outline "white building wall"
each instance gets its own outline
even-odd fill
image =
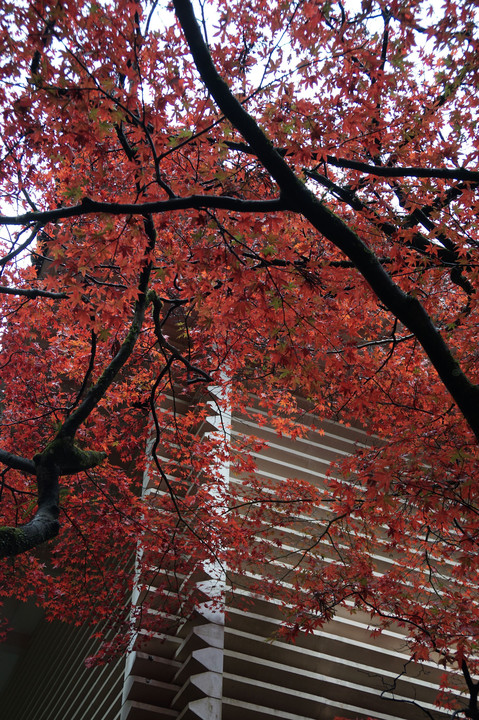
[[[313,634],[300,634],[293,645],[275,637],[281,621],[279,604],[250,596],[247,609],[242,605],[240,589],[235,604],[227,607],[224,620],[213,624],[203,613],[182,624],[172,634],[149,639],[130,659],[127,670],[126,693],[121,720],[155,720],[161,718],[220,720],[331,720],[338,716],[349,718],[376,718],[380,720],[414,720],[428,712],[438,719],[450,717],[450,711],[441,712],[434,704],[442,671],[431,662],[420,666],[409,662],[404,633],[399,627],[372,639],[370,632],[370,620],[364,613],[349,614],[346,608],[339,609],[335,618]],[[357,444],[368,443],[366,434],[331,422],[321,422],[320,428],[297,440],[277,436],[271,429],[237,416],[232,419],[231,436],[249,434],[265,439],[266,445],[257,457],[258,473],[279,482],[288,477],[300,477],[320,486],[332,461],[353,451]],[[292,531],[291,546],[298,542]],[[231,473],[230,482],[240,481]]]
[[[161,614],[164,632],[138,638],[137,648],[124,658],[101,668],[86,669],[84,659],[95,652],[95,641],[91,640],[91,628],[74,628],[58,623],[39,622],[25,634],[0,699],[1,715],[9,720],[238,720],[332,720],[336,717],[388,720],[412,720],[425,717],[424,710],[439,720],[451,717],[449,712],[439,712],[434,703],[442,670],[430,663],[420,666],[409,662],[403,630],[397,628],[372,639],[369,630],[369,618],[362,613],[349,614],[346,607],[339,609],[333,621],[311,634],[299,634],[293,645],[276,637],[281,620],[280,604],[249,595],[247,608],[241,601],[247,590],[239,590],[223,614],[208,607],[209,573],[214,587],[220,587],[217,568],[212,566],[204,569],[197,586],[205,602],[194,617],[180,620],[170,615],[165,629],[160,597],[154,611]],[[257,457],[258,475],[281,482],[288,477],[300,477],[320,486],[332,461],[354,451],[357,444],[368,442],[364,433],[328,421],[302,439],[279,438],[270,428],[235,415],[231,421],[231,437],[248,434],[262,438],[267,443]],[[290,530],[291,549],[301,543],[301,534]],[[241,481],[230,468],[224,468],[231,484]],[[155,483],[146,477],[145,492],[153,489]],[[201,431],[213,431],[216,423],[212,420]]]

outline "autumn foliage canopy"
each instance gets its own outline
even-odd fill
[[[318,627],[342,603],[351,601],[386,626],[393,617],[409,626],[415,658],[436,652],[447,663],[467,661],[478,651],[479,471],[478,261],[478,137],[479,34],[477,2],[464,0],[352,1],[224,0],[159,2],[62,0],[3,1],[0,9],[1,71],[1,408],[0,412],[2,596],[35,597],[52,616],[75,620],[121,616],[137,540],[159,557],[176,557],[177,568],[210,559],[234,571],[253,558],[266,568],[271,543],[254,541],[256,528],[288,522],[287,501],[310,517],[321,501],[335,512],[327,529],[330,548],[341,548],[325,571],[313,551],[291,567],[288,587],[265,579],[266,592],[283,594],[290,629]],[[227,443],[227,410],[255,414],[285,435],[302,436],[302,412],[365,428],[372,442],[334,470],[324,489],[313,489],[294,479],[263,494],[253,480],[252,438]],[[234,463],[251,510],[246,515],[221,479],[224,462]],[[385,575],[374,572],[377,545],[396,559]],[[163,491],[140,494],[145,463]]]

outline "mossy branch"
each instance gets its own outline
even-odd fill
[[[37,468],[41,465],[51,464],[57,466],[59,475],[68,475],[78,473],[96,466],[102,462],[106,457],[106,453],[97,451],[83,450],[74,444],[72,437],[57,437],[47,445],[43,451],[32,458]]]
[[[54,439],[39,453],[34,456],[33,462],[0,450],[0,461],[12,468],[36,475],[38,490],[37,510],[32,520],[20,527],[0,527],[0,557],[14,556],[31,549],[57,535],[59,531],[59,477],[84,471],[101,463],[106,458],[106,453],[79,449],[74,443],[75,434],[104,396],[133,351],[141,330],[147,306],[152,299],[148,294],[148,288],[152,267],[150,257],[156,243],[156,233],[151,216],[144,216],[145,231],[149,241],[145,252],[144,261],[138,284],[138,299],[135,304],[133,316],[129,331],[115,356],[103,371],[96,383],[91,387],[84,399],[66,419]]]
[[[59,477],[84,471],[100,464],[106,457],[106,453],[79,449],[74,443],[71,437],[65,438],[55,438],[42,452],[35,455],[32,463],[37,479],[38,496],[37,501],[37,510],[33,518],[23,526],[17,527],[0,527],[0,557],[14,556],[27,551],[55,537],[58,533],[60,528],[59,518]],[[23,464],[32,462],[19,458],[24,461],[18,469],[24,469]]]

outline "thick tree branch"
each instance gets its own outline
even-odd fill
[[[445,168],[400,167],[396,167],[372,165],[365,163],[327,155],[326,162],[336,167],[356,170],[360,172],[386,178],[397,177],[407,177],[441,179],[452,179],[466,181],[473,183],[479,183],[479,171],[472,171],[461,168],[455,168],[451,169]]]
[[[15,288],[2,286],[0,284],[0,294],[5,294],[21,296],[27,297],[33,299],[39,297],[43,297],[53,299],[64,299],[68,298],[68,294],[42,290],[38,289]]]
[[[149,258],[156,241],[156,233],[151,216],[144,216],[144,224],[148,242],[138,285],[139,296],[136,302],[130,330],[116,355],[104,370],[100,377],[87,393],[84,399],[65,420],[56,437],[41,453],[35,455],[32,462],[4,451],[0,451],[0,461],[13,468],[36,475],[38,491],[38,508],[32,520],[25,525],[18,527],[0,527],[0,557],[15,555],[27,551],[56,536],[59,531],[59,493],[58,480],[61,475],[78,473],[98,465],[106,457],[104,452],[84,451],[74,445],[74,437],[78,429],[103,397],[130,356],[140,333],[148,301],[147,294],[152,264]]]
[[[60,526],[58,519],[59,513],[59,468],[56,464],[39,462],[36,466],[36,471],[38,487],[38,508],[32,520],[23,526],[17,527],[0,527],[0,557],[13,556],[30,550],[44,542],[53,538],[58,534]]]
[[[409,177],[439,179],[453,179],[473,183],[479,183],[479,171],[473,171],[462,168],[435,168],[413,167],[397,167],[373,165],[367,163],[336,157],[328,154],[325,158],[326,163],[340,168],[357,170],[363,173],[387,178],[396,177]],[[255,151],[249,144],[240,142],[228,141],[224,142],[230,149],[252,155],[256,155]],[[287,151],[284,147],[276,150],[283,157],[287,155]],[[319,160],[324,157],[314,153],[311,157],[315,157]]]
[[[29,474],[36,474],[35,466],[34,462],[25,458],[17,456],[7,451],[0,449],[0,462],[9,467],[13,469],[16,469]]]
[[[146,300],[142,300],[138,305],[134,313],[130,329],[118,352],[104,370],[98,380],[89,390],[84,399],[72,413],[67,417],[58,433],[58,437],[74,437],[78,429],[96,407],[105,394],[132,353],[142,327],[145,312]]]
[[[335,196],[358,212],[367,213],[368,220],[387,236],[394,239],[402,229],[410,228],[419,223],[431,230],[435,228],[434,222],[428,220],[428,208],[415,210],[408,216],[403,224],[396,226],[390,222],[386,222],[368,208],[352,190],[343,188],[315,170],[306,170],[306,175],[328,189]],[[462,259],[455,245],[442,233],[434,236],[441,241],[442,246],[435,245],[420,232],[415,232],[412,238],[406,241],[407,246],[413,249],[427,259],[431,267],[436,267],[439,261],[450,273],[451,280],[465,291],[468,296],[474,294],[474,288],[468,279],[463,274],[464,269]]]
[[[478,720],[479,716],[478,700],[479,688],[479,683],[473,681],[466,661],[464,658],[461,664],[461,668],[469,693],[469,700],[468,707],[465,711],[465,715],[472,720]]]
[[[103,397],[130,356],[140,333],[148,301],[147,293],[152,267],[150,256],[156,241],[156,233],[151,216],[145,216],[144,221],[145,231],[149,240],[145,253],[144,262],[138,285],[139,296],[136,302],[130,330],[116,355],[104,370],[100,377],[87,393],[84,399],[65,420],[56,437],[43,451],[35,456],[32,462],[4,451],[0,451],[0,461],[13,468],[36,475],[38,491],[38,508],[32,520],[24,526],[0,528],[0,557],[15,555],[27,551],[56,536],[59,531],[59,493],[58,480],[61,475],[77,473],[98,465],[105,457],[105,452],[83,451],[74,445],[74,437],[78,429]]]
[[[190,0],[173,0],[175,10],[201,78],[220,109],[241,134],[279,186],[283,199],[287,201],[289,209],[302,214],[319,232],[343,252],[354,264],[382,303],[415,335],[479,441],[479,388],[467,378],[427,312],[417,298],[405,293],[394,282],[374,253],[349,226],[322,204],[293,171],[274,147],[252,116],[247,113],[218,73],[203,39]]]
[[[83,451],[73,446],[71,438],[63,441],[59,445],[54,446],[54,441],[48,445],[43,452],[51,452],[52,448],[56,448],[57,457],[59,468],[59,476],[73,474],[95,466],[104,459],[105,455],[94,451]],[[13,454],[4,450],[0,450],[0,462],[10,468],[18,470],[25,473],[35,475],[37,471],[34,460],[30,460]],[[60,454],[60,445],[63,449],[63,454]],[[65,441],[68,445],[68,449],[66,449]],[[41,453],[34,457],[40,457]]]
[[[17,527],[0,527],[0,557],[12,556],[25,552],[54,537],[58,534],[60,526],[58,519],[59,513],[59,476],[73,474],[95,467],[104,460],[105,452],[84,451],[74,445],[72,438],[54,439],[42,452],[34,456],[33,462],[10,454],[0,450],[0,460],[11,467],[35,474],[37,478],[37,510],[33,518],[27,524]]]
[[[193,195],[188,197],[181,197],[142,203],[112,203],[97,201],[85,197],[80,204],[60,208],[53,210],[34,212],[29,212],[15,216],[0,215],[0,225],[23,225],[33,222],[39,222],[43,224],[50,222],[56,222],[63,219],[101,213],[113,215],[145,215],[176,211],[186,209],[199,209],[208,208],[229,210],[239,212],[273,212],[287,209],[287,205],[282,199],[260,200],[244,200],[227,196]]]

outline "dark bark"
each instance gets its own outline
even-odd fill
[[[35,466],[34,462],[25,458],[17,456],[11,453],[4,450],[0,450],[0,462],[13,469],[16,469],[29,474],[35,474],[36,472]]]
[[[38,506],[35,515],[27,524],[17,527],[0,527],[0,557],[13,556],[27,551],[55,537],[59,533],[60,524],[58,519],[59,513],[59,467],[52,461],[47,462],[40,462],[36,467],[36,471],[38,490]]]
[[[327,163],[340,168],[344,168],[356,170],[360,172],[386,178],[397,177],[429,178],[434,179],[455,179],[470,182],[476,184],[479,182],[479,172],[460,168],[432,168],[410,167],[396,167],[372,165],[356,161],[349,160],[328,155],[326,158]]]
[[[460,409],[479,442],[479,388],[467,378],[431,318],[417,298],[407,294],[395,283],[374,253],[348,225],[321,203],[289,166],[273,146],[263,131],[235,97],[217,71],[204,41],[189,0],[174,0],[173,4],[200,76],[222,112],[239,132],[278,185],[283,199],[290,210],[302,214],[314,226],[317,231],[342,251],[360,272],[379,299],[397,319],[416,336],[444,384]]]
[[[254,200],[245,200],[227,196],[201,195],[194,195],[186,197],[182,197],[143,203],[112,203],[96,201],[85,197],[80,204],[44,211],[32,211],[16,216],[0,215],[0,225],[24,225],[34,222],[45,224],[67,218],[102,213],[113,215],[144,215],[176,211],[184,209],[201,209],[205,208],[229,210],[239,212],[273,212],[287,209],[287,203],[280,199]]]
[[[77,404],[63,423],[54,440],[40,453],[34,456],[33,462],[4,451],[0,450],[0,460],[10,468],[36,475],[38,495],[37,510],[32,520],[20,527],[0,527],[0,557],[12,556],[27,551],[56,536],[59,531],[59,476],[78,473],[96,466],[105,459],[105,453],[81,450],[74,443],[75,434],[104,396],[131,355],[141,330],[149,300],[148,291],[152,265],[150,257],[156,242],[156,232],[151,215],[144,215],[144,226],[148,241],[138,284],[138,298],[135,304],[130,330],[115,356],[105,368],[97,381],[88,391],[82,401]]]
[[[85,451],[75,446],[72,438],[56,439],[45,448],[43,452],[34,456],[33,462],[13,455],[4,451],[0,451],[0,460],[10,467],[30,473],[35,473],[37,480],[37,509],[33,518],[27,523],[18,527],[0,527],[0,557],[13,556],[27,551],[55,537],[59,531],[59,479],[61,475],[74,474],[96,466],[104,459],[105,454],[101,452]]]
[[[67,417],[58,433],[57,438],[64,438],[73,437],[78,429],[102,399],[122,368],[131,356],[142,327],[148,302],[148,289],[151,273],[151,260],[145,260],[140,276],[138,286],[139,297],[136,302],[130,329],[125,339],[122,343],[117,353],[106,367],[97,381],[90,389],[83,400],[73,412]],[[144,227],[149,240],[145,255],[147,259],[154,249],[156,241],[156,231],[151,216],[147,214],[144,218]]]
[[[0,286],[0,294],[7,294],[26,297],[32,299],[39,297],[44,297],[52,299],[64,299],[68,298],[68,294],[55,292],[32,288],[17,288],[2,286]]]
[[[466,660],[462,659],[461,667],[463,674],[469,693],[469,701],[468,706],[463,713],[471,720],[479,720],[478,696],[479,690],[479,682],[474,682],[471,677]]]
[[[338,157],[326,155],[325,162],[336,167],[356,170],[362,173],[388,178],[395,177],[405,177],[439,179],[454,179],[475,184],[479,183],[479,172],[469,170],[462,168],[439,168],[411,167],[400,167],[373,165],[370,164]],[[252,148],[246,143],[242,143],[230,141],[225,141],[226,145],[233,150],[254,155],[256,154]],[[283,158],[287,155],[287,150],[281,147],[278,151]],[[312,157],[322,161],[323,157],[313,152]]]

